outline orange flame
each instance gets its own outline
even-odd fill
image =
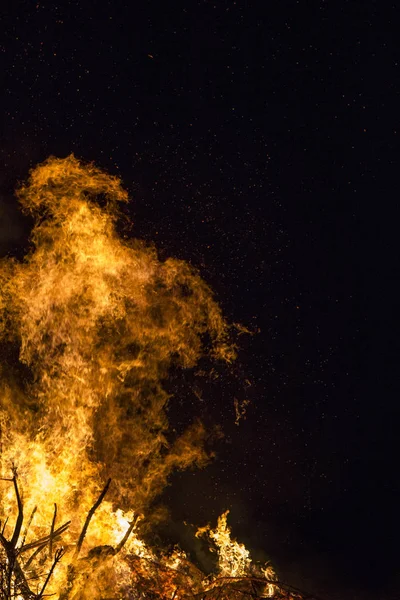
[[[17,541],[15,553],[19,556],[38,539],[49,539],[49,548],[20,561],[33,577],[43,584],[43,565],[48,565],[54,551],[62,542],[52,534],[60,525],[58,514],[71,518],[70,527],[63,532],[62,544],[70,557],[55,568],[46,590],[61,599],[104,598],[111,589],[125,598],[123,590],[137,590],[131,598],[143,598],[142,586],[162,588],[163,597],[180,598],[179,579],[183,572],[194,589],[203,590],[203,578],[182,552],[162,558],[147,547],[137,532],[138,518],[165,486],[172,470],[205,465],[208,459],[203,443],[207,431],[197,422],[172,442],[166,436],[168,425],[166,409],[169,398],[163,384],[170,366],[193,367],[205,351],[204,341],[207,334],[213,358],[230,362],[235,358],[235,349],[229,341],[228,327],[209,287],[189,264],[172,258],[162,262],[154,249],[137,240],[127,242],[120,239],[115,229],[119,203],[129,201],[119,179],[71,156],[64,159],[50,158],[31,171],[29,180],[17,191],[23,210],[37,219],[31,236],[32,248],[22,263],[8,258],[0,262],[0,339],[11,349],[18,349],[20,363],[11,368],[19,375],[12,377],[8,362],[0,367],[0,421],[2,478],[9,478],[11,466],[17,467],[25,515],[32,513],[31,525]],[[220,574],[235,576],[247,573],[250,562],[248,550],[231,540],[224,513],[216,530],[206,529],[219,550]],[[0,509],[5,540],[18,513],[14,488],[4,481]],[[112,496],[100,503],[81,542],[84,556],[77,561],[79,532],[98,495],[99,489],[109,475],[113,478]],[[130,538],[125,544],[124,536],[129,528]],[[15,597],[25,599],[24,593],[15,593]]]

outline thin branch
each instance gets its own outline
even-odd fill
[[[129,527],[126,532],[124,536],[120,542],[115,549],[115,554],[118,554],[122,549],[126,543],[131,533],[135,527],[139,519],[140,518],[138,518],[131,521]]]
[[[35,514],[37,510],[37,506],[35,506],[34,509],[33,509],[26,527],[24,532],[22,541],[21,546],[22,548],[24,545],[26,540],[27,534],[33,519]]]
[[[28,544],[21,548],[19,551],[20,554],[27,551],[37,547],[38,546],[46,545],[49,541],[50,536],[48,535]],[[68,521],[53,532],[53,540],[56,536],[58,537],[67,530],[71,522],[72,521]]]
[[[17,480],[17,470],[15,466],[12,467],[13,477],[2,477],[0,481],[12,481],[14,485],[15,494],[17,498],[18,511],[18,515],[16,523],[15,522],[14,532],[10,542],[13,548],[17,545],[18,539],[21,532],[22,525],[24,518],[24,509],[22,503],[21,497],[19,492]],[[3,535],[4,531],[5,523],[1,534]]]
[[[53,543],[54,529],[57,513],[57,505],[58,504],[54,503],[54,512],[51,527],[49,539],[49,553],[50,557],[52,557],[53,551]]]
[[[7,518],[6,518],[2,528],[1,533],[3,536],[8,520],[9,517],[7,515]]]
[[[17,478],[17,471],[15,467],[13,469],[13,477],[12,479],[17,500],[18,510],[18,514],[15,526],[13,535],[10,542],[12,547],[15,548],[17,544],[21,530],[23,522],[23,506],[21,498],[18,487]]]
[[[74,557],[75,559],[79,555],[86,533],[91,520],[95,512],[100,505],[104,498],[109,488],[112,479],[108,479],[108,480],[97,500],[89,511],[81,533],[78,540]]]
[[[28,569],[32,562],[43,549],[45,549],[49,541],[49,536],[45,536],[47,537],[41,539],[26,546],[21,550],[21,552],[35,548],[36,548],[35,552],[33,553],[27,561],[24,566],[25,569]],[[57,539],[68,529],[70,522],[69,521],[53,533],[53,540]]]
[[[44,597],[44,592],[47,586],[55,568],[58,563],[61,559],[65,552],[63,548],[56,550],[54,559],[52,565],[40,592],[37,597],[38,600],[39,600]]]
[[[7,554],[9,552],[10,548],[10,543],[5,537],[3,534],[4,533],[0,533],[0,542]]]
[[[47,542],[37,548],[31,556],[24,565],[24,568],[27,570],[30,566],[33,561],[40,552],[47,546]]]

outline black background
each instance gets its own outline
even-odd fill
[[[393,385],[397,366],[396,305],[397,224],[396,205],[399,121],[398,14],[392,3],[333,1],[266,1],[76,2],[38,1],[2,2],[1,46],[2,76],[2,141],[0,145],[0,248],[3,255],[23,256],[31,223],[21,218],[11,192],[30,167],[50,155],[63,156],[71,153],[120,175],[133,200],[126,214],[135,222],[130,235],[154,242],[163,258],[172,255],[192,262],[213,287],[227,317],[258,333],[240,338],[242,348],[234,375],[223,375],[211,385],[175,374],[168,385],[177,394],[170,411],[173,426],[177,428],[198,415],[223,424],[225,439],[217,444],[215,462],[203,472],[175,475],[163,499],[171,509],[171,535],[189,545],[182,520],[201,525],[229,507],[235,535],[248,543],[257,556],[271,555],[285,579],[332,597],[396,597],[398,516],[397,407]],[[235,427],[233,398],[252,400],[245,421]]]

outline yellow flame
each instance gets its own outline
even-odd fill
[[[230,511],[228,510],[218,517],[216,529],[212,529],[209,525],[198,529],[196,533],[196,537],[206,536],[215,546],[218,557],[218,567],[219,572],[214,584],[219,582],[218,577],[227,578],[242,578],[253,575],[252,568],[252,559],[249,551],[244,544],[238,542],[231,537],[231,529],[228,525],[227,520]],[[269,597],[274,596],[276,589],[274,582],[277,579],[275,571],[270,563],[266,563],[263,567],[258,567],[260,573],[269,581],[264,587],[263,595]]]
[[[251,562],[250,553],[243,544],[231,539],[231,530],[227,523],[227,518],[230,510],[226,510],[218,519],[217,526],[214,530],[208,525],[197,530],[196,535],[198,537],[206,534],[215,544],[217,550],[220,575],[230,577],[239,577],[248,574]]]

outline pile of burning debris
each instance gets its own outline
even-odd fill
[[[7,521],[1,524],[0,543],[0,600],[38,600],[54,595],[59,600],[87,600],[95,598],[106,600],[190,600],[239,600],[243,598],[272,598],[276,600],[318,600],[316,596],[310,595],[280,581],[269,563],[263,566],[253,563],[246,548],[231,538],[226,521],[227,513],[220,517],[217,528],[213,530],[208,527],[198,530],[198,535],[207,534],[213,550],[218,553],[218,572],[205,576],[189,559],[184,552],[177,548],[168,555],[158,554],[148,549],[135,532],[139,519],[131,520],[125,533],[117,545],[102,545],[91,548],[82,557],[82,549],[90,523],[108,490],[112,480],[108,481],[87,515],[77,542],[67,545],[63,544],[63,534],[69,529],[70,521],[57,525],[57,505],[54,505],[53,518],[46,535],[28,542],[29,529],[37,509],[33,510],[28,521],[24,527],[24,509],[18,485],[17,472],[14,468],[13,477],[5,480],[13,484],[18,511],[14,527],[8,527]],[[12,530],[11,537],[6,536],[7,528]],[[50,588],[58,592],[47,593]],[[135,539],[130,543],[131,535]]]

